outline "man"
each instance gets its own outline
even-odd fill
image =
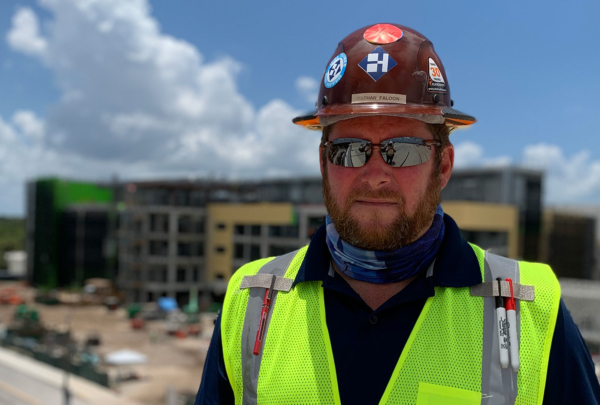
[[[357,30],[341,41],[324,73],[315,114],[297,118],[293,122],[322,131],[320,158],[325,202],[329,215],[307,248],[276,258],[252,262],[236,272],[230,282],[222,314],[217,321],[196,404],[543,404],[598,404],[600,390],[589,353],[560,296],[560,288],[552,271],[545,265],[513,261],[487,253],[462,239],[456,224],[440,207],[440,194],[453,172],[454,150],[448,138],[452,128],[473,124],[476,119],[453,109],[446,73],[430,41],[416,31],[400,25],[379,24]],[[391,143],[397,158],[388,161],[385,149]]]
[[[389,141],[385,149],[386,157],[386,163],[391,165],[394,166],[393,161],[396,151],[393,146],[393,143]]]

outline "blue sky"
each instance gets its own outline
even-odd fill
[[[310,109],[315,101],[306,95],[319,79],[339,40],[357,28],[380,22],[395,22],[415,28],[431,40],[444,64],[456,108],[476,116],[479,122],[470,129],[453,134],[458,166],[516,164],[547,168],[546,201],[559,203],[598,202],[600,198],[600,144],[597,101],[600,90],[600,23],[600,3],[595,0],[568,2],[372,2],[253,2],[170,0],[52,0],[30,1],[1,1],[0,7],[0,138],[6,150],[0,150],[0,185],[9,192],[0,197],[0,215],[23,213],[23,181],[43,174],[106,180],[114,173],[126,178],[200,176],[214,174],[235,177],[318,175],[314,146],[319,135],[286,125],[294,114]],[[304,78],[305,87],[299,89],[298,78]],[[220,141],[225,147],[211,149]]]

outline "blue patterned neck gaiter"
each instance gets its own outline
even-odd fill
[[[369,251],[358,248],[342,240],[329,216],[326,217],[326,230],[327,234],[326,241],[333,260],[337,267],[345,274],[354,279],[379,284],[383,284],[402,281],[414,276],[431,265],[437,254],[444,235],[443,209],[438,205],[431,227],[422,237],[410,244],[393,251]]]

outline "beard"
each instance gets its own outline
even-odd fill
[[[439,164],[430,177],[424,194],[421,198],[414,213],[409,216],[406,212],[406,204],[402,193],[387,189],[378,190],[360,189],[353,190],[341,207],[336,203],[331,191],[326,168],[323,174],[323,194],[327,211],[338,233],[343,240],[358,248],[373,251],[391,251],[396,250],[413,242],[427,229],[431,226],[437,207],[441,203],[440,170]],[[392,200],[396,202],[398,214],[395,220],[386,223],[377,210],[373,210],[369,219],[373,226],[370,230],[364,229],[356,219],[350,213],[352,202],[362,198],[368,198]]]

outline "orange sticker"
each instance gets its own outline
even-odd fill
[[[429,71],[429,75],[428,86],[427,90],[430,92],[439,92],[446,93],[446,86],[445,81],[440,69],[432,58],[428,58]]]
[[[390,24],[376,24],[365,31],[363,36],[365,40],[371,43],[376,44],[387,44],[395,42],[403,37],[403,31],[399,28]]]

